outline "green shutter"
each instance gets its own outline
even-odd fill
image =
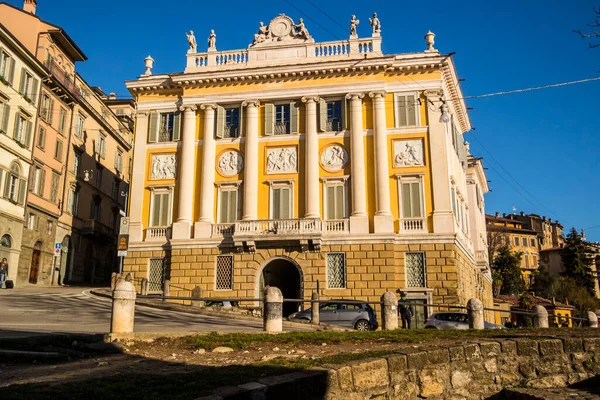
[[[157,193],[153,194],[153,206],[152,204],[153,210],[151,224],[151,226],[160,226],[160,221],[161,211],[160,213],[161,208],[162,196],[161,194],[155,194]]]
[[[173,141],[180,141],[181,139],[181,126],[182,116],[180,111],[178,111],[174,113],[173,129]]]
[[[401,197],[402,207],[402,218],[412,218],[411,207],[410,200],[411,202],[410,189],[410,184],[408,183],[402,183],[402,193]]]
[[[0,169],[0,188],[2,183],[2,178],[4,174],[4,170]],[[11,176],[9,175],[11,174],[7,173],[7,179]]]
[[[348,121],[348,117],[349,113],[348,112],[348,102],[346,98],[343,98],[342,101],[341,110],[342,130],[348,130],[349,128]]]
[[[413,96],[406,96],[406,102],[407,108],[406,106],[407,114],[407,122],[408,126],[415,126],[417,125],[416,116],[416,98]]]
[[[22,95],[26,95],[26,93],[24,93],[25,77],[26,77],[24,68],[21,68],[20,78],[19,91]]]
[[[10,186],[11,176],[10,172],[7,172],[6,177],[4,188],[4,198],[8,199],[10,194]]]
[[[26,135],[24,143],[24,145],[28,148],[30,147],[32,134],[33,126],[33,124],[30,120],[26,121]]]
[[[227,222],[235,222],[237,219],[237,201],[238,197],[237,195],[237,191],[233,190],[232,190],[228,192],[229,196],[228,209],[228,218]]]
[[[220,106],[217,106],[216,114],[215,129],[215,134],[216,138],[223,138],[224,136],[225,123],[226,115],[224,107]]]
[[[296,102],[291,102],[290,105],[290,133],[295,134],[299,133],[299,110]]]
[[[1,46],[0,48],[0,67],[3,63],[4,55],[4,50]],[[5,78],[6,80],[6,76],[2,76]]]
[[[160,215],[160,226],[168,226],[169,224],[169,205],[170,197],[169,193],[164,193],[161,195],[162,197]]]
[[[8,133],[8,125],[9,117],[10,107],[8,103],[4,104],[3,103],[3,108],[0,112],[2,112],[2,123],[0,126],[0,131],[5,132],[3,133]]]
[[[407,96],[397,96],[397,100],[396,101],[397,105],[396,110],[398,118],[397,117],[396,125],[397,127],[401,127],[408,126],[407,115]]]
[[[264,122],[265,128],[265,133],[264,131],[265,136],[272,136],[274,133],[275,108],[273,104],[265,104]]]
[[[280,199],[281,202],[280,207],[280,219],[288,219],[293,217],[290,214],[291,211],[289,205],[290,207],[290,189],[288,188],[280,188],[281,192]]]
[[[39,196],[44,197],[45,187],[45,179],[46,171],[43,169],[42,169],[40,174],[39,191]]]
[[[326,215],[327,219],[336,219],[335,210],[335,187],[333,186],[327,186],[326,189],[327,203],[326,205],[327,209]]]
[[[220,206],[218,223],[224,223],[228,222],[229,199],[229,191],[221,191],[220,196],[220,202],[219,206]]]
[[[17,137],[19,128],[19,119],[20,115],[19,112],[16,112],[15,115],[14,128],[13,137],[16,141]],[[19,143],[22,142],[23,139],[21,137],[18,141]]]
[[[49,104],[48,116],[47,123],[52,126],[53,118],[54,100],[52,99],[50,99]]]
[[[327,103],[324,99],[320,99],[319,106],[319,130],[324,133],[327,129]]]
[[[9,60],[9,70],[8,77],[5,77],[12,87],[13,85],[14,87],[14,78],[15,64],[15,60],[11,57]]]
[[[237,136],[242,137],[243,135],[244,127],[245,123],[244,118],[244,107],[242,106],[240,106],[239,113],[239,119],[238,123],[239,125],[238,129],[239,135]]]
[[[335,187],[335,194],[336,192],[335,201],[335,205],[336,209],[335,218],[337,219],[341,219],[345,218],[345,203],[344,190],[344,186],[340,185],[336,186]]]
[[[31,89],[31,93],[29,95],[30,100],[35,104],[36,102],[38,92],[39,84],[39,80],[34,78],[32,78],[32,82],[33,82]]]
[[[158,136],[159,124],[160,114],[156,112],[152,112],[151,114],[150,112],[149,123],[148,142],[150,143],[154,143],[158,141]]]
[[[27,184],[26,180],[22,179],[19,179],[18,182],[18,201],[17,199],[18,204],[23,205],[25,204],[25,199]]]
[[[411,188],[411,204],[412,216],[415,218],[419,218],[423,217],[421,210],[421,201],[420,182],[415,182],[410,184]]]
[[[273,207],[272,215],[272,219],[280,219],[281,210],[280,203],[280,199],[281,195],[280,190],[279,188],[274,188],[272,191],[272,209]]]

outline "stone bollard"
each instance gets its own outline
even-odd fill
[[[534,311],[536,315],[533,318],[533,324],[535,328],[548,328],[549,326],[548,312],[547,311],[544,306],[539,305],[534,306]]]
[[[394,330],[398,328],[398,301],[394,293],[387,291],[381,296],[382,308],[382,330]]]
[[[469,329],[474,329],[478,330],[485,329],[483,308],[484,308],[482,303],[479,299],[473,298],[468,301],[467,306],[468,317],[469,323]]]
[[[588,327],[593,328],[598,328],[598,315],[592,311],[588,311]]]
[[[320,303],[316,303],[314,302],[312,303],[311,304],[311,324],[315,325],[319,325],[320,323],[320,316],[319,312],[320,308]],[[317,292],[313,292],[312,295],[312,300],[319,300],[319,293]]]
[[[134,285],[130,282],[125,280],[119,280],[113,292],[113,296],[110,333],[113,334],[132,334],[134,326],[135,305],[136,293]]]
[[[191,295],[194,298],[201,298],[202,296],[202,290],[200,286],[197,286],[192,290]],[[191,300],[191,306],[195,308],[203,308],[205,304],[205,302],[201,300]]]
[[[146,278],[142,278],[141,283],[141,295],[144,296],[148,295],[148,279]]]
[[[170,297],[170,280],[166,280],[164,281],[163,290],[163,296],[166,297]],[[167,302],[167,299],[163,298],[162,301],[163,303]]]
[[[275,287],[267,286],[264,291],[264,309],[263,318],[264,330],[267,332],[282,332],[282,314],[283,296],[279,288]]]
[[[133,278],[133,276],[131,272],[127,274],[125,278],[126,281],[128,282],[132,282]]]

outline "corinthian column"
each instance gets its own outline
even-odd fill
[[[246,120],[245,164],[244,169],[244,190],[243,213],[242,220],[254,220],[258,219],[258,143],[259,128],[258,109],[260,102],[256,100],[254,101],[244,101],[241,106],[248,107],[245,114]]]
[[[181,155],[179,161],[179,172],[178,187],[179,191],[178,200],[178,213],[176,222],[173,224],[172,239],[188,239],[191,237],[193,196],[194,176],[196,119],[196,113],[197,107],[194,105],[186,105],[179,108],[183,112],[182,131],[182,140]]]
[[[373,100],[375,155],[376,170],[375,171],[376,178],[375,187],[376,203],[377,207],[374,219],[374,233],[392,233],[394,229],[390,203],[389,170],[388,162],[389,158],[388,152],[387,139],[386,114],[385,101],[386,91],[369,92],[369,95]]]
[[[364,136],[362,106],[362,99],[365,94],[359,93],[357,94],[349,94],[345,97],[351,101],[351,177],[352,199],[352,212],[350,218],[350,229],[351,233],[369,233],[369,223],[366,208],[365,162],[364,151]]]
[[[130,242],[140,242],[144,239],[142,234],[143,230],[142,221],[144,209],[143,205],[145,173],[146,169],[146,152],[148,132],[149,112],[140,112],[136,114],[136,126],[135,139],[133,151],[133,162],[131,180],[129,208],[130,224]]]
[[[305,207],[305,218],[320,218],[319,185],[319,168],[318,153],[319,147],[318,143],[317,120],[317,115],[316,104],[320,101],[319,97],[314,96],[312,97],[303,97],[302,101],[306,103],[306,116],[305,167],[306,171],[305,176],[306,194]]]
[[[201,178],[200,219],[195,225],[195,238],[207,238],[211,236],[212,232],[212,224],[214,221],[214,206],[215,202],[214,197],[215,169],[216,146],[215,137],[215,116],[216,104],[204,104],[199,107],[204,111],[204,125],[203,148]]]

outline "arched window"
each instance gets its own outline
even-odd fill
[[[4,197],[10,201],[14,203],[20,204],[24,204],[26,187],[26,182],[24,179],[20,179],[21,175],[21,168],[19,164],[15,162],[13,162],[10,167],[5,183],[4,192]]]
[[[11,235],[6,234],[2,236],[2,237],[0,240],[0,246],[8,248],[11,248],[12,246],[12,240],[10,236]]]

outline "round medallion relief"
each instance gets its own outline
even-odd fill
[[[348,160],[348,154],[346,150],[343,146],[335,144],[327,147],[322,151],[320,160],[322,166],[326,171],[331,172],[336,172],[341,170],[345,168],[347,164]]]
[[[226,176],[232,176],[238,174],[242,171],[243,167],[243,158],[240,152],[233,150],[228,150],[221,154],[218,160],[218,170],[221,175]]]
[[[289,35],[292,29],[292,22],[290,18],[285,16],[279,16],[272,20],[270,24],[269,29],[273,36],[280,38],[284,37]]]

